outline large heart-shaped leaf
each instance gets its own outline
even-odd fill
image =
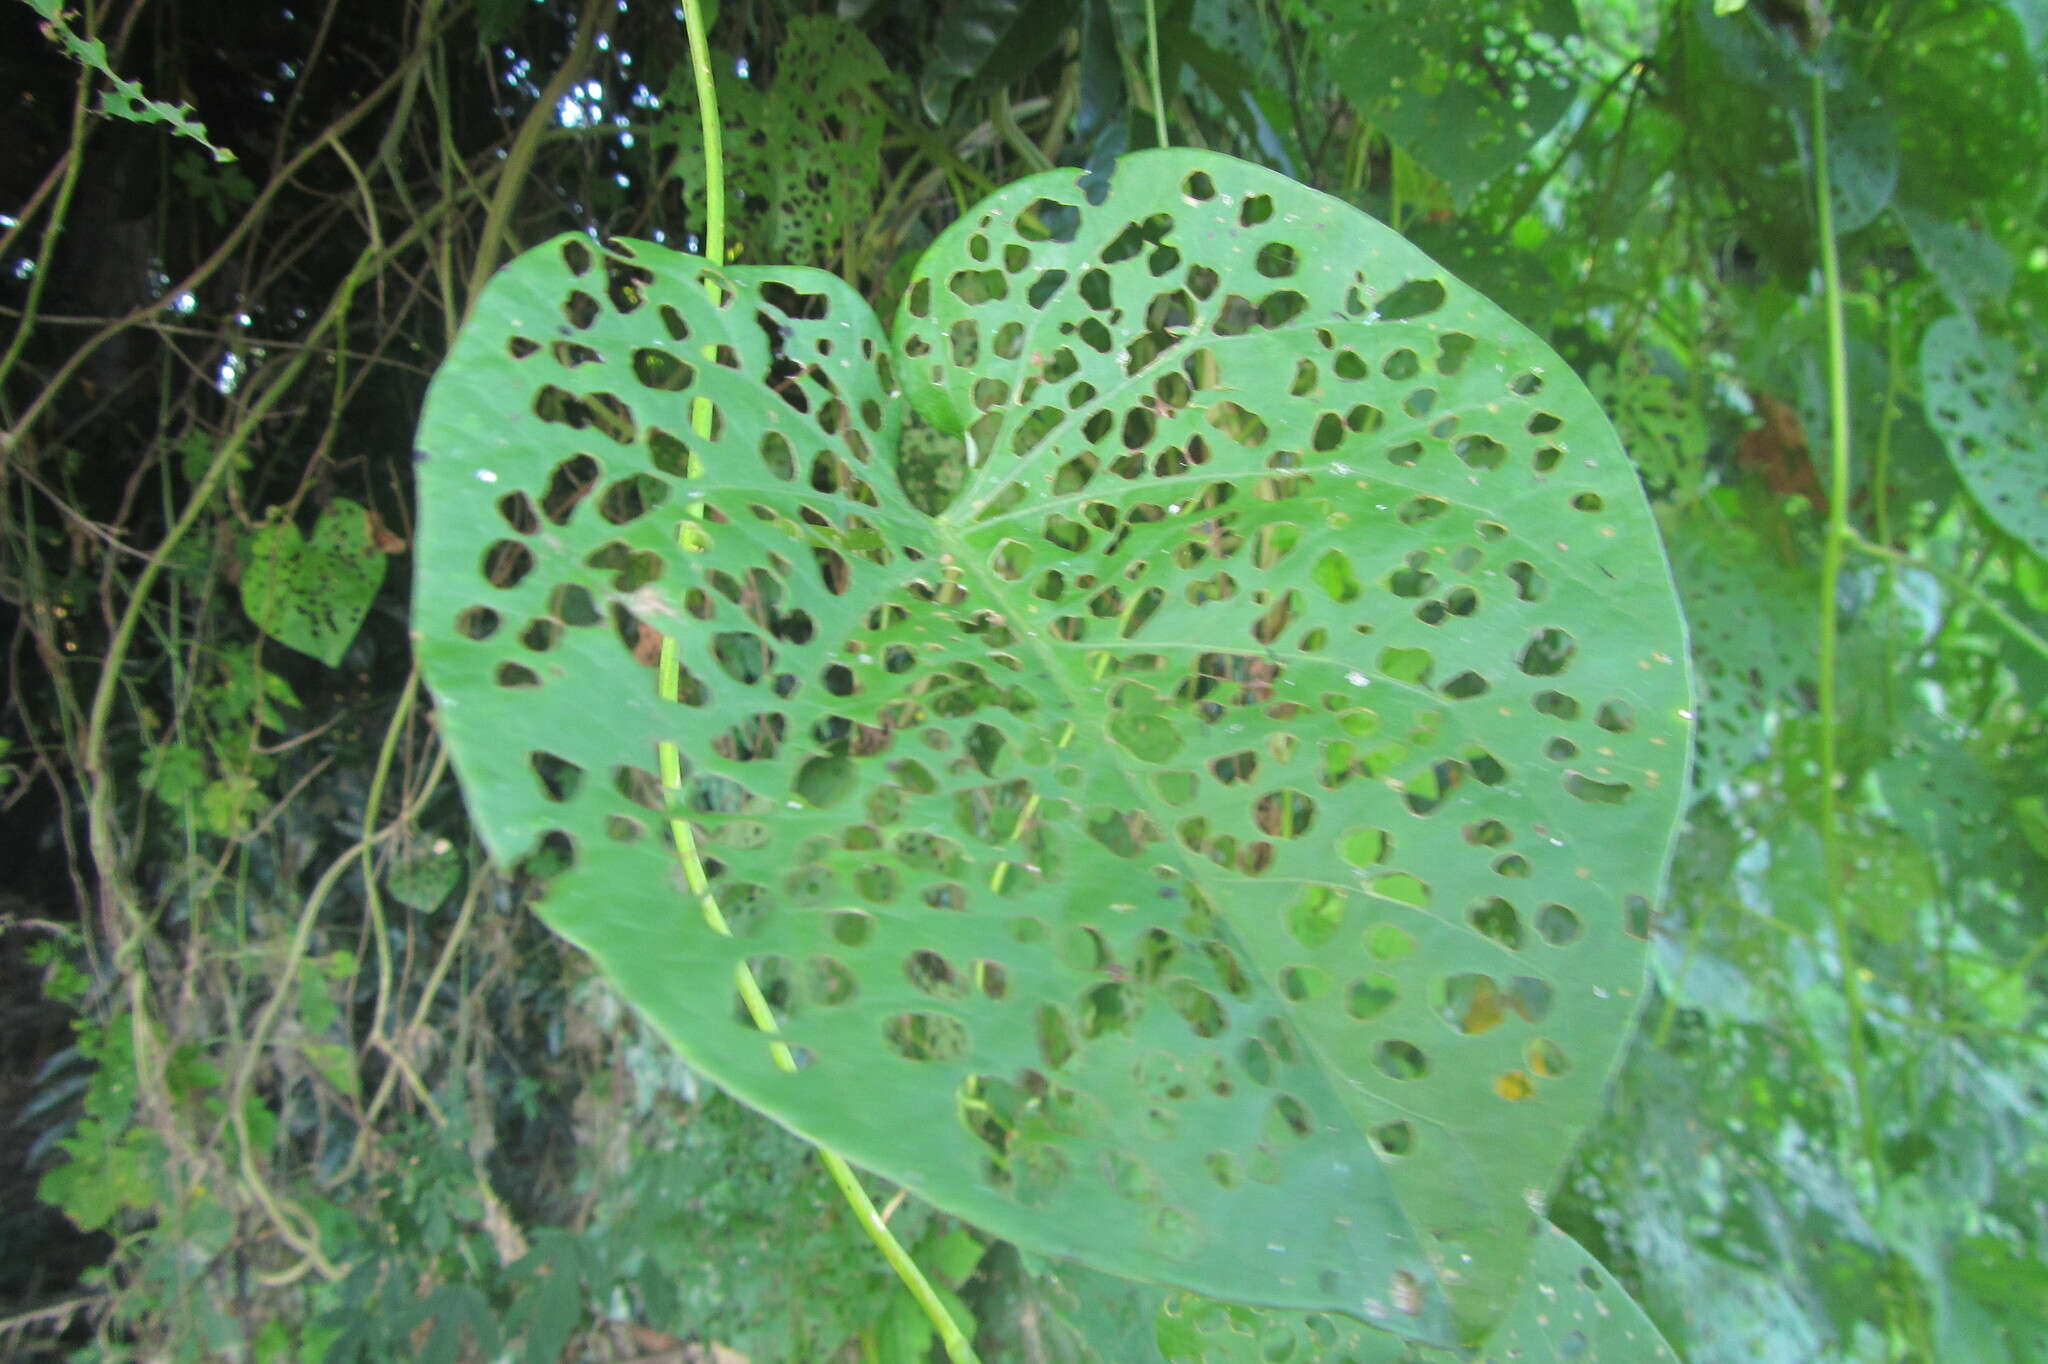
[[[1350,1313],[1441,1342],[1501,1310],[1527,1249],[1526,1224],[1600,1095],[1635,1008],[1647,929],[1686,780],[1688,681],[1672,584],[1634,474],[1590,394],[1537,339],[1377,222],[1266,170],[1204,153],[1133,155],[1101,183],[1058,171],[1010,185],[945,232],[920,261],[891,341],[849,286],[804,268],[720,268],[647,244],[558,239],[500,272],[435,383],[420,432],[419,651],[478,824],[501,858],[545,844],[559,862],[541,909],[704,1072],[787,1125],[1017,1243],[1226,1299]],[[906,399],[973,452],[963,488],[933,515],[900,491],[891,467]],[[782,1074],[735,994],[742,963],[762,982],[803,1068]],[[668,818],[691,826],[731,939],[709,924],[679,867]],[[666,637],[680,653],[679,701],[658,698],[655,663]],[[683,751],[672,794],[657,774],[664,740]]]

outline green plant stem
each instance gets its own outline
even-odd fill
[[[1545,187],[1554,180],[1579,150],[1592,131],[1605,105],[1624,81],[1635,75],[1637,81],[1615,140],[1614,164],[1618,166],[1627,143],[1638,103],[1644,88],[1643,75],[1648,66],[1643,59],[1631,61],[1605,83],[1588,105],[1584,117],[1548,165],[1532,175],[1517,195],[1516,202],[1500,219],[1500,236],[1504,239],[1535,206]],[[1602,210],[1611,200],[1612,188],[1620,179],[1610,170],[1606,183],[1609,192],[1601,201]],[[1595,235],[1593,239],[1595,251],[1603,239]]]
[[[113,337],[163,311],[169,300],[185,293],[196,293],[230,258],[265,219],[271,203],[290,184],[295,183],[308,162],[327,151],[329,138],[339,139],[402,84],[405,75],[425,56],[416,53],[340,116],[321,134],[312,138],[270,178],[214,250],[181,279],[163,288],[156,298],[111,321],[73,351],[6,430],[0,430],[0,465],[4,465],[10,452],[29,435],[42,414],[91,356]],[[447,205],[443,205],[422,216],[392,243],[392,251],[402,250],[418,234],[419,222],[439,220]],[[501,174],[504,166],[489,166],[482,177]]]
[[[1159,57],[1159,41],[1155,0],[1145,0],[1145,15],[1147,28],[1148,72],[1158,146],[1163,147],[1170,145]]]
[[[50,278],[56,273],[56,250],[84,158],[87,113],[92,75],[90,68],[81,68],[74,103],[69,153],[43,235],[22,312],[22,319],[0,361],[0,386],[3,386],[26,346],[31,335],[41,298]],[[0,440],[0,462],[4,462],[10,444]]]
[[[848,1163],[830,1148],[818,1146],[822,1163],[845,1197],[861,1225],[937,1329],[949,1357],[956,1364],[978,1364],[978,1358],[969,1341],[918,1266],[893,1235]]]
[[[843,1156],[821,1143],[811,1143],[861,1225],[933,1324],[954,1364],[980,1364],[970,1342],[925,1275],[892,1234]],[[703,132],[706,184],[705,256],[715,267],[724,265],[725,200],[719,113],[699,0],[683,0],[683,10]],[[680,752],[673,740],[661,740],[657,749],[660,783],[675,807],[668,822],[688,889],[712,932],[732,938],[731,927],[711,890],[689,820],[681,811],[682,783]],[[782,1038],[771,1006],[747,960],[735,966],[735,985],[754,1027],[770,1039],[770,1056],[777,1069],[792,1074],[800,1068],[795,1054]],[[677,702],[680,691],[679,649],[675,636],[663,635],[657,672],[657,694],[668,703]],[[693,404],[692,425],[701,437],[709,434],[711,413],[708,401],[700,398]],[[1007,115],[1007,100],[999,92],[997,108]]]
[[[706,220],[704,227],[704,255],[715,265],[725,265],[725,189],[722,152],[722,129],[719,116],[715,82],[710,62],[707,33],[698,0],[683,0],[683,11],[691,65],[699,107],[704,153]]]
[[[1051,171],[1054,167],[1042,150],[1026,136],[1017,121],[1007,90],[997,90],[991,102],[991,120],[1006,144],[1035,172]]]
[[[226,1098],[226,1115],[236,1136],[242,1177],[286,1241],[329,1282],[342,1274],[319,1249],[317,1230],[302,1209],[277,1201],[257,1166],[245,1100],[259,1061],[286,1000],[295,997],[291,986],[305,957],[320,909],[345,870],[361,859],[380,957],[380,984],[371,1033],[379,1037],[390,991],[390,965],[382,912],[376,896],[372,850],[377,843],[406,826],[405,813],[380,832],[375,825],[398,742],[417,694],[418,671],[416,663],[380,747],[367,792],[361,839],[328,865],[304,904],[278,977],[279,981],[241,1046],[242,1056]],[[307,1230],[296,1235],[292,1219],[305,1219]]]
[[[1882,1182],[1883,1168],[1863,1035],[1865,1011],[1851,921],[1844,897],[1845,868],[1840,836],[1839,635],[1838,591],[1846,551],[1855,537],[1846,520],[1851,491],[1848,383],[1842,288],[1832,208],[1825,82],[1818,70],[1811,77],[1813,181],[1824,292],[1830,447],[1830,497],[1820,590],[1821,637],[1818,688],[1821,752],[1821,811],[1828,911],[1835,941],[1848,1020],[1848,1056],[1861,1142],[1871,1181]]]
[[[1971,603],[1993,619],[2017,641],[2048,661],[2048,640],[1997,603],[1967,578],[1928,561],[1919,559],[1851,532],[1849,543],[1853,548],[1893,565],[1926,573],[1937,578],[1953,591],[1969,599]]]
[[[497,267],[501,240],[509,235],[509,221],[543,137],[557,122],[557,108],[593,49],[601,15],[608,9],[602,0],[586,0],[577,20],[577,32],[571,51],[545,87],[524,120],[506,156],[503,173],[488,208],[466,294],[467,307],[472,309],[484,286]]]

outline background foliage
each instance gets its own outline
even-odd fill
[[[442,2],[198,9],[113,3],[61,14],[42,4],[0,7],[9,139],[0,139],[0,617],[11,651],[0,772],[7,817],[7,1239],[5,1348],[95,1358],[927,1358],[932,1337],[799,1146],[689,1074],[525,909],[549,863],[491,864],[467,826],[410,657],[411,444],[424,386],[483,281],[518,248],[569,229],[692,243],[701,185],[679,24],[661,6]],[[830,268],[887,314],[917,253],[983,193],[1048,164],[1099,165],[1158,136],[1255,159],[1385,219],[1552,343],[1586,375],[1635,456],[1672,555],[1701,680],[1699,773],[1668,897],[1645,921],[1653,966],[1643,1027],[1549,1212],[1636,1296],[1687,1360],[2039,1360],[2048,1331],[2048,1096],[2041,1067],[2048,501],[2043,500],[2045,16],[2027,0],[1412,4],[1174,0],[1158,7],[1164,110],[1150,107],[1143,7],[1115,0],[852,0],[836,5],[725,3],[715,23],[737,186],[740,259]],[[1343,1358],[1337,1327],[1235,1325],[1191,1308],[1158,1331],[1116,1286],[1057,1271],[906,1199],[890,1218],[1000,1359]],[[1823,236],[1813,210],[1813,71],[1825,88],[1848,390],[1831,403]],[[942,498],[958,470],[926,453],[912,480]]]

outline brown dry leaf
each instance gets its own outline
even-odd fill
[[[1761,479],[1772,492],[1781,496],[1794,495],[1804,497],[1824,516],[1829,504],[1814,467],[1808,439],[1798,415],[1791,406],[1772,395],[1752,390],[1749,395],[1763,424],[1741,434],[1736,454],[1740,468]]]
[[[366,509],[366,520],[371,545],[377,552],[392,555],[403,553],[407,547],[407,541],[389,528],[375,509]]]

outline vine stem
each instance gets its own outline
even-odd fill
[[[682,0],[688,46],[699,106],[704,155],[706,218],[704,225],[704,255],[715,267],[725,265],[725,191],[721,129],[714,78],[710,62],[707,36],[698,0]]]
[[[1827,907],[1836,944],[1848,1021],[1848,1055],[1861,1143],[1872,1181],[1882,1182],[1881,1150],[1873,1112],[1863,1034],[1864,1001],[1848,910],[1843,898],[1843,853],[1840,836],[1838,676],[1840,628],[1838,590],[1845,557],[1856,536],[1848,524],[1847,510],[1851,492],[1848,387],[1843,300],[1832,206],[1825,79],[1817,68],[1811,78],[1813,179],[1824,292],[1830,450],[1830,501],[1823,556],[1820,596],[1821,635],[1819,673],[1822,828]]]
[[[953,1364],[981,1364],[968,1338],[926,1276],[887,1226],[850,1165],[832,1148],[814,1141],[821,1163],[845,1197],[856,1219],[935,1327]],[[682,0],[686,31],[699,104],[705,151],[706,219],[704,226],[705,257],[715,267],[724,267],[725,203],[721,132],[707,37],[698,0]],[[669,826],[687,885],[707,925],[720,936],[732,938],[731,927],[712,893],[689,820],[681,810],[682,778],[679,748],[666,738],[657,744],[660,783],[672,803]],[[789,1074],[799,1070],[797,1058],[781,1034],[771,1006],[748,961],[742,960],[735,966],[735,985],[752,1024],[770,1041],[770,1054],[776,1069]],[[656,689],[664,701],[676,703],[680,692],[679,646],[674,636],[662,636]],[[700,436],[709,435],[712,414],[708,400],[699,398],[692,408],[693,427]],[[691,527],[686,522],[680,529],[687,547]]]
[[[599,0],[587,0],[578,16],[576,35],[570,51],[560,68],[555,72],[522,123],[506,156],[504,173],[489,204],[467,290],[465,308],[470,311],[498,265],[501,240],[509,238],[511,217],[520,192],[527,187],[528,175],[544,135],[557,123],[560,103],[590,57],[606,8]]]
[[[1158,146],[1163,148],[1170,145],[1169,140],[1159,54],[1159,40],[1155,0],[1145,0],[1145,13],[1147,29],[1148,69]]]
[[[56,251],[80,172],[87,133],[87,114],[93,74],[89,67],[81,67],[73,106],[70,148],[38,253],[18,327],[0,361],[0,383],[6,379],[27,346],[46,284],[56,270]],[[21,221],[25,224],[28,214],[24,211]],[[7,446],[0,442],[0,455]]]

